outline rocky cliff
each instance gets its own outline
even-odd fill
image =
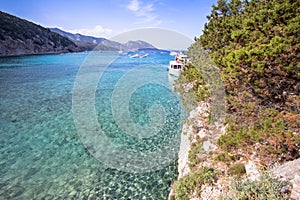
[[[0,11],[0,56],[28,55],[33,54],[63,53],[70,52],[79,51],[81,50],[75,43],[68,39],[56,33],[52,32],[48,29],[28,21],[11,15]]]

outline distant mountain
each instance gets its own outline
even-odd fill
[[[143,48],[152,48],[156,49],[154,46],[144,41],[139,40],[135,41],[128,41],[127,43],[123,44],[103,38],[99,38],[95,37],[82,35],[77,33],[78,34],[73,34],[59,29],[57,28],[50,28],[50,30],[63,36],[66,37],[71,40],[77,45],[82,48],[84,48],[87,50],[93,50],[96,46],[96,50],[115,50],[130,51],[137,50]]]
[[[72,41],[77,45],[83,49],[86,50],[93,50],[96,46],[97,48],[97,50],[120,50],[120,46],[122,46],[122,44],[116,42],[110,41],[104,38],[97,38],[95,37],[82,35],[77,33],[78,34],[73,34],[59,29],[57,28],[50,28],[51,31],[59,34],[65,37],[66,37]]]
[[[139,48],[138,51],[148,52],[157,53],[157,52],[161,53],[165,53],[169,54],[170,52],[170,50],[159,49],[155,48]]]
[[[155,48],[155,47],[148,43],[140,40],[136,40],[138,41],[129,41],[123,45],[129,50],[135,50],[140,49],[153,48],[151,49]]]
[[[9,14],[0,11],[0,56],[30,55],[39,54],[62,53],[83,51],[88,50],[114,50],[130,51],[137,50],[141,48],[156,48],[149,43],[142,41],[130,41],[124,44],[106,39],[76,34],[69,33],[56,28],[49,29]]]
[[[11,15],[0,11],[0,56],[24,55],[33,54],[58,53],[74,52],[82,50],[75,43],[69,39],[51,31],[48,29],[28,21]]]
[[[82,35],[77,33],[78,34],[73,34],[59,29],[57,28],[51,28],[49,29],[53,32],[55,32],[68,38],[73,41],[82,41],[86,42],[99,44],[100,43],[104,40],[105,40],[107,39],[101,38],[97,38],[95,37]]]

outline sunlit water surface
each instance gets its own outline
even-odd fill
[[[67,54],[0,58],[0,177],[0,199],[154,199],[166,199],[170,189],[170,185],[176,177],[176,160],[159,170],[141,173],[131,173],[111,168],[94,158],[85,147],[77,133],[72,110],[72,97],[75,78],[80,67],[85,60],[88,52]],[[169,60],[174,59],[164,52],[149,52],[149,57],[133,59],[126,55],[121,56],[108,66],[102,63],[98,67],[106,68],[98,84],[95,100],[95,106],[99,124],[106,134],[117,146],[140,151],[150,151],[165,144],[175,134],[180,134],[181,126],[180,114],[177,108],[180,103],[171,90],[165,87],[168,83],[167,67]],[[111,96],[118,81],[130,71],[144,65],[150,66],[153,71],[152,75],[160,77],[166,85],[148,84],[144,85],[132,94],[129,108],[133,122],[142,125],[149,123],[149,115],[148,110],[152,103],[157,103],[163,105],[166,111],[166,119],[167,127],[164,132],[149,138],[144,138],[142,143],[137,138],[121,131],[114,121],[111,106]],[[112,52],[101,52],[102,57],[110,54]]]

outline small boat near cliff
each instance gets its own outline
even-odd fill
[[[177,52],[173,51],[171,51],[169,55],[172,56],[176,56],[177,54]]]
[[[182,67],[183,67],[183,64],[177,61],[170,61],[169,63],[168,72],[169,74],[177,77],[180,75]]]
[[[188,55],[186,55],[181,52],[180,53],[176,53],[175,59],[174,60],[169,62],[168,73],[171,75],[178,77],[180,74],[184,64],[186,64],[189,60],[187,56]]]

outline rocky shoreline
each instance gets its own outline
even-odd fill
[[[216,124],[209,124],[208,120],[207,120],[210,114],[211,106],[208,102],[203,101],[199,103],[197,107],[190,112],[188,118],[184,123],[181,135],[180,149],[178,155],[178,180],[192,172],[189,166],[189,151],[191,150],[192,144],[197,142],[198,138],[202,140],[204,144],[206,143],[209,145],[203,145],[203,149],[205,153],[201,156],[203,160],[203,165],[209,164],[204,161],[208,159],[206,155],[210,151],[216,148],[210,140],[208,136],[212,134],[212,132],[219,135],[224,132],[225,128],[224,126],[216,126]],[[168,199],[170,200],[174,199],[175,194],[174,187],[173,183]],[[205,193],[210,192],[211,191],[205,191],[208,190],[203,188],[203,196],[208,196],[213,197]],[[211,188],[207,189],[210,190]]]
[[[226,126],[222,125],[212,127],[208,122],[207,118],[208,118],[210,111],[210,104],[207,102],[200,102],[196,108],[190,112],[189,118],[185,121],[181,135],[181,139],[180,148],[178,156],[178,180],[185,176],[189,175],[191,172],[189,165],[189,151],[191,150],[192,146],[198,139],[205,140],[209,134],[213,131],[214,133],[219,135],[225,133]],[[289,181],[291,184],[287,190],[291,190],[291,199],[293,200],[300,199],[300,158],[277,166],[269,170],[273,177],[283,181]],[[220,195],[228,193],[228,186],[234,180],[231,178],[217,180],[216,183],[212,185],[206,184],[201,187],[201,198],[194,197],[191,194],[191,199],[195,200],[200,199],[205,199],[209,200],[214,199],[218,199]],[[245,166],[247,178],[253,181],[257,180],[261,174],[259,170],[254,157],[246,161],[242,161]],[[205,151],[205,147],[203,147],[203,152],[199,157],[201,158],[202,162],[201,166],[207,166],[217,168],[224,172],[227,167],[223,164],[214,162],[208,155],[208,151]],[[167,200],[172,200],[175,196],[175,192],[174,190],[176,182],[172,186]]]

